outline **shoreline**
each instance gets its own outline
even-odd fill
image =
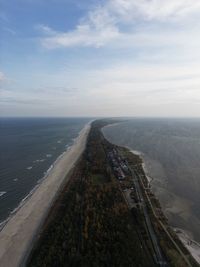
[[[150,186],[151,182],[155,179],[149,175],[148,168],[146,166],[144,156],[143,157],[144,153],[142,152],[137,150],[133,150],[133,149],[127,146],[126,147],[129,151],[135,155],[139,156],[142,160],[142,167],[144,172]]]
[[[171,225],[169,223],[169,225],[176,234],[179,239],[185,247],[190,253],[199,265],[200,263],[200,244],[196,241],[191,238],[187,233],[186,230],[175,227],[177,228],[175,228]],[[143,158],[144,153],[140,151],[134,150],[129,147],[126,146],[126,147],[131,153],[139,156],[142,160],[142,168],[149,183],[150,185],[153,180],[153,177],[149,176],[147,167],[146,166],[144,156]],[[166,218],[168,217],[165,214]]]
[[[200,264],[200,244],[187,235],[186,230],[175,228],[170,224],[169,225],[173,231],[174,231],[181,242],[185,248],[186,248],[197,263]],[[128,146],[121,146],[129,150],[131,153],[140,157],[142,161],[142,168],[145,174],[147,180],[150,186],[154,178],[149,175],[149,172],[145,163],[144,154],[143,152],[136,150],[135,150]],[[105,127],[105,128],[115,126],[111,124],[106,126]],[[106,139],[114,145],[116,145],[115,144],[108,140],[102,131],[103,134]],[[177,233],[177,229],[181,232]],[[163,213],[164,211],[162,207],[162,209]],[[167,217],[164,212],[165,217],[166,216],[167,219]]]
[[[66,182],[70,179],[67,176],[71,171],[85,149],[87,138],[91,126],[91,122],[88,122],[80,132],[77,138],[75,138],[73,145],[60,155],[49,169],[44,177],[39,180],[39,182],[21,202],[8,219],[4,223],[0,231],[0,266],[13,267],[21,266],[22,263],[27,256],[27,252],[30,251],[30,247],[38,231],[57,195],[64,182]]]
[[[59,155],[55,160],[43,174],[44,174],[36,183],[34,187],[32,188],[28,194],[24,196],[24,197],[14,209],[10,211],[10,212],[7,218],[2,221],[0,221],[0,232],[2,231],[5,226],[13,216],[17,213],[19,209],[23,207],[23,206],[29,199],[42,183],[48,176],[52,169],[67,152],[68,154],[68,152],[74,144],[76,139],[78,138],[81,131],[80,130],[77,137],[73,139],[73,143],[72,145],[68,145],[66,146],[66,150]]]
[[[58,164],[58,163],[67,152],[68,154],[68,152],[75,143],[76,139],[80,136],[79,135],[83,129],[78,133],[78,135],[77,137],[73,139],[73,144],[68,146],[68,144],[66,150],[59,155],[55,160],[44,173],[44,175],[37,181],[35,185],[31,190],[19,203],[15,208],[11,211],[6,219],[2,221],[0,221],[0,233],[9,221],[18,211],[18,210],[22,208],[23,206],[29,199],[43,182],[46,178],[47,179],[49,174],[55,165]]]
[[[191,254],[198,264],[200,264],[200,243],[199,243],[191,238],[186,232],[185,230],[178,228],[173,228],[174,231],[182,243],[188,250]]]
[[[92,121],[88,123],[81,129],[81,130],[76,137],[72,139],[72,143],[73,144],[65,145],[66,150],[62,152],[48,168],[43,174],[43,176],[37,181],[35,185],[30,191],[19,203],[13,210],[11,210],[7,218],[2,221],[0,221],[0,232],[2,231],[5,226],[13,216],[17,213],[19,209],[23,207],[23,206],[29,199],[42,183],[48,176],[51,171],[54,167],[62,158],[73,146],[76,142],[76,141],[79,137],[79,136],[86,125],[89,125]]]
[[[146,230],[145,226],[138,223],[142,218],[139,213],[132,216],[131,212],[124,198],[122,189],[123,185],[117,180],[116,173],[111,161],[111,155],[115,154],[116,162],[119,164],[118,160],[122,159],[117,147],[110,144],[103,136],[101,132],[101,128],[108,123],[107,120],[98,120],[92,124],[91,131],[88,137],[87,147],[83,155],[73,171],[73,177],[60,194],[40,234],[41,234],[32,252],[28,262],[28,266],[46,266],[53,265],[64,266],[68,265],[81,266],[94,266],[94,259],[93,255],[95,255],[95,264],[98,266],[105,265],[116,266],[120,265],[124,266],[137,265],[138,263],[142,266],[155,266],[154,253],[147,244],[146,239],[142,241],[142,232]],[[132,176],[127,176],[126,182],[130,181]],[[115,223],[114,227],[106,227]],[[110,249],[109,255],[104,253]],[[136,163],[139,162],[136,158]]]

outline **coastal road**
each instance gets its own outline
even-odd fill
[[[166,227],[162,222],[157,216],[154,210],[154,208],[147,193],[146,194],[146,190],[145,193],[148,200],[149,205],[151,206],[151,209],[153,213],[155,218],[157,218],[158,221],[163,230],[166,234],[172,243],[180,254],[184,260],[186,264],[190,267],[192,267],[192,266],[185,254],[184,254],[180,248],[170,234]],[[143,184],[141,176],[137,173],[137,170],[136,172],[137,174],[140,179],[144,189],[145,189],[144,184]]]
[[[145,219],[146,224],[150,238],[151,239],[155,254],[156,263],[161,267],[165,267],[169,265],[168,264],[165,259],[160,248],[157,237],[154,230],[148,213],[146,204],[144,200],[143,201],[142,191],[140,187],[138,174],[137,173],[136,171],[129,167],[129,168],[131,171],[134,183],[140,199],[141,204],[142,203],[141,207],[142,207]]]
[[[146,245],[146,243],[143,237],[142,236],[141,232],[137,229],[137,226],[135,229],[137,235],[140,242],[140,248],[142,252],[145,256],[146,257],[150,260],[148,261],[151,262],[153,257],[153,261],[155,264],[156,259],[155,259],[154,255],[152,255]],[[126,203],[129,209],[131,210],[133,207],[134,205],[134,207],[137,205],[132,203],[132,199],[127,195],[129,195],[128,192],[124,192],[121,188],[122,187],[119,187]],[[152,265],[154,266],[156,265]]]

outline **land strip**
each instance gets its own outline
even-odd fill
[[[178,267],[197,266],[186,249],[177,243],[176,236],[170,228],[163,214],[158,201],[152,193],[142,167],[142,159],[137,155],[133,155],[128,149],[117,146],[110,143],[105,139],[100,129],[113,121],[99,120],[92,123],[91,131],[88,137],[86,148],[79,162],[76,166],[70,180],[70,184],[65,185],[45,224],[40,233],[40,237],[34,248],[28,262],[28,267],[50,267],[75,266],[88,267],[119,266],[142,267],[165,266]],[[163,223],[170,234],[171,239],[166,233],[161,226],[159,220]],[[181,252],[181,253],[174,244],[174,239]],[[184,252],[187,260],[183,257]],[[156,216],[153,215],[155,210]]]
[[[109,152],[113,150],[113,145],[106,141],[101,132],[101,128],[111,122],[105,121],[95,121],[92,125],[85,152],[75,169],[71,179],[71,183],[65,186],[55,209],[44,228],[28,262],[29,267],[57,266],[61,267],[66,266],[88,267],[93,266],[123,266],[152,267],[157,265],[151,252],[150,243],[147,236],[142,222],[143,218],[139,210],[135,213],[129,209],[122,193],[120,184],[112,167],[109,157]]]

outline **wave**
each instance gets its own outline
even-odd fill
[[[7,193],[6,191],[0,191],[0,197]]]
[[[35,163],[43,162],[47,159],[38,159],[34,161],[32,162]]]
[[[0,231],[3,229],[8,222],[17,212],[30,198],[37,189],[41,184],[48,176],[50,172],[53,168],[61,159],[72,147],[76,142],[76,141],[80,135],[82,128],[80,132],[79,132],[77,137],[73,139],[73,144],[71,145],[66,145],[65,147],[65,151],[61,153],[53,163],[47,170],[48,171],[44,172],[44,176],[40,179],[38,180],[36,185],[34,187],[20,202],[17,207],[10,212],[9,215],[4,221],[0,222]],[[2,196],[6,192],[2,191],[2,192],[0,192],[0,196]],[[51,154],[47,154],[45,155],[49,155],[53,156]],[[31,166],[26,169],[31,168],[33,167]]]

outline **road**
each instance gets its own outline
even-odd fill
[[[142,191],[139,182],[139,178],[137,172],[136,172],[130,168],[129,168],[131,171],[134,183],[139,196],[140,200],[142,204],[141,207],[143,210],[144,215],[146,224],[150,238],[151,239],[155,254],[156,261],[159,266],[164,267],[168,266],[168,265],[163,255],[159,245],[157,237],[154,230],[148,213],[147,208],[145,201],[143,201]]]
[[[187,265],[190,267],[192,267],[192,266],[185,254],[184,254],[180,248],[174,240],[172,236],[170,234],[166,227],[162,222],[157,216],[154,210],[154,208],[147,193],[145,191],[146,196],[148,200],[149,205],[150,204],[152,212],[153,212],[155,219],[156,217],[158,221],[163,230],[166,234],[170,240],[176,248],[179,253],[182,257]],[[138,173],[138,177],[139,176],[144,189],[145,189],[144,185],[142,181],[142,179]]]

